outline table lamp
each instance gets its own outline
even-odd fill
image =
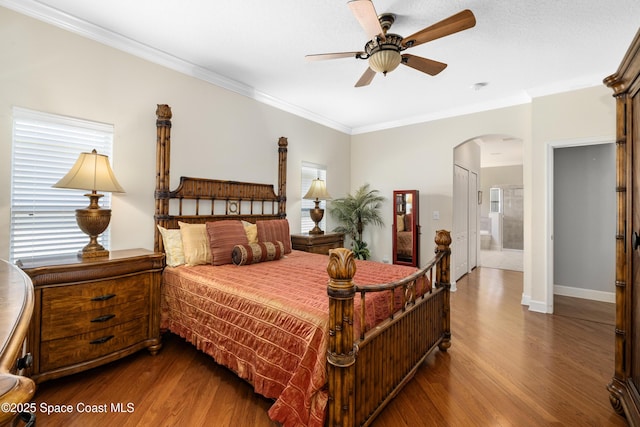
[[[99,198],[104,196],[97,191],[103,191],[123,193],[124,191],[116,179],[110,166],[108,157],[97,153],[95,149],[90,153],[82,152],[78,159],[69,172],[54,185],[55,188],[63,188],[87,190],[92,192],[84,195],[89,197],[90,203],[86,209],[76,209],[76,218],[79,228],[90,237],[90,241],[78,254],[82,259],[108,256],[110,252],[97,242],[98,237],[105,231],[109,224],[111,215],[111,209],[103,209],[98,204]]]
[[[319,224],[323,217],[325,210],[320,208],[319,204],[321,200],[330,200],[331,198],[326,189],[325,181],[318,178],[313,180],[310,188],[303,198],[309,200],[314,200],[315,204],[315,208],[310,210],[310,218],[315,222],[315,227],[309,231],[309,234],[324,234],[324,231],[320,229]]]

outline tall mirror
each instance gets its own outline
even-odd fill
[[[419,226],[418,222],[419,218],[418,203],[419,198],[417,190],[397,190],[393,192],[394,210],[394,219],[392,240],[393,244],[393,263],[418,267],[419,261]]]

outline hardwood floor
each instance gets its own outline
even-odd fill
[[[625,426],[625,420],[614,412],[609,402],[606,386],[613,373],[613,349],[614,327],[603,317],[589,315],[594,308],[583,300],[566,301],[571,309],[560,315],[547,315],[531,312],[520,304],[522,292],[522,272],[479,268],[456,283],[458,290],[452,294],[452,347],[446,354],[436,351],[418,371],[415,377],[376,419],[374,427],[436,426]],[[177,337],[169,335],[160,353],[154,357],[142,352],[106,366],[69,377],[44,383],[38,388],[34,401],[38,405],[73,405],[71,414],[44,414],[38,410],[37,426],[274,426],[266,414],[271,402],[255,394],[250,386]],[[75,406],[80,402],[86,404],[107,404],[108,413],[79,413]],[[131,404],[132,413],[112,413],[111,403]],[[607,305],[595,309],[607,311],[612,307]]]

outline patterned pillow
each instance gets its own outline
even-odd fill
[[[173,267],[185,264],[185,259],[181,235],[181,231],[178,229],[167,229],[158,225],[158,228],[162,236],[164,249],[166,257],[166,263],[168,267]]]
[[[211,264],[216,265],[232,264],[232,253],[235,245],[249,244],[244,227],[240,220],[223,220],[206,223],[206,229],[208,234],[210,249],[212,256]]]
[[[287,254],[291,252],[291,240],[288,220],[284,219],[279,220],[262,220],[256,222],[258,235],[258,242],[268,242],[279,241],[283,243],[284,247],[284,254]]]
[[[179,222],[181,236],[185,259],[185,264],[190,265],[194,265],[207,264],[211,263],[211,255],[207,233],[205,224],[194,224]]]
[[[283,243],[279,241],[273,242],[262,242],[243,245],[236,245],[233,249],[232,256],[232,260],[234,264],[239,266],[268,261],[272,261],[280,259],[284,253],[284,247]]]

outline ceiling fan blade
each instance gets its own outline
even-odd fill
[[[316,54],[306,55],[305,58],[308,61],[314,61],[327,60],[345,58],[358,58],[359,56],[364,54],[364,52],[340,52],[338,53],[334,53]]]
[[[379,36],[383,39],[385,39],[383,30],[373,4],[370,0],[350,0],[348,5],[352,12],[363,28],[369,38],[373,39]]]
[[[355,87],[360,87],[369,85],[375,76],[376,72],[370,68],[367,68],[355,85]]]
[[[402,40],[402,45],[406,47],[412,47],[418,45],[474,27],[476,23],[475,17],[471,11],[467,9],[460,12],[433,25],[423,29],[407,37]]]
[[[402,63],[410,67],[433,76],[437,75],[447,67],[447,64],[443,63],[433,60],[413,55],[407,54],[402,54]]]

